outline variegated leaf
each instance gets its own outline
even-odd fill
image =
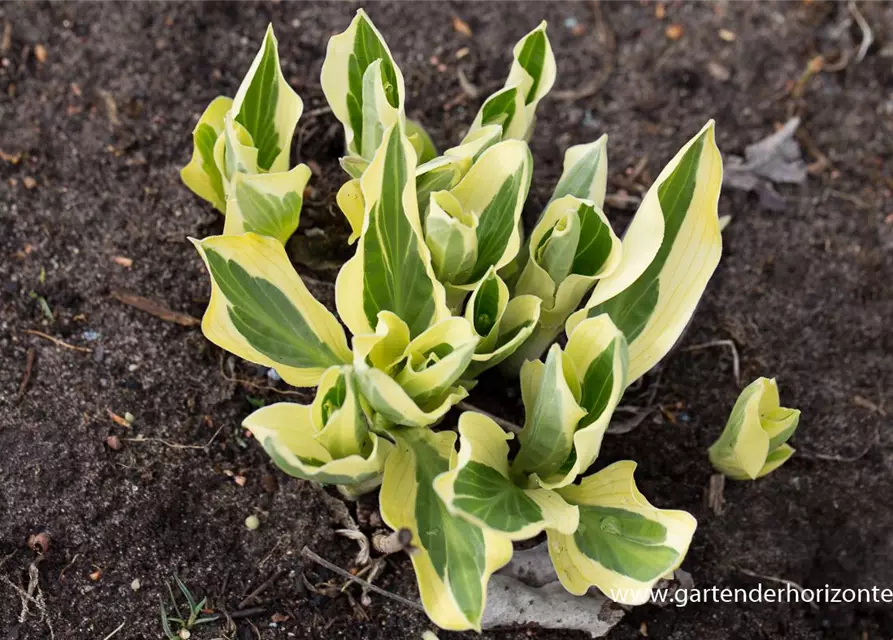
[[[356,337],[354,346],[356,377],[363,394],[370,407],[389,423],[417,427],[429,426],[440,420],[451,407],[467,396],[467,391],[457,383],[468,367],[479,339],[468,322],[463,317],[450,317],[433,326],[407,344],[409,333],[405,323],[394,314],[382,312],[375,335]]]
[[[521,369],[521,387],[526,416],[524,426],[519,436],[520,450],[512,465],[512,472],[516,474],[535,473],[540,478],[545,478],[559,471],[572,451],[574,432],[579,421],[587,412],[580,406],[565,378],[563,353],[558,345],[552,345],[544,363],[538,360],[526,362]]]
[[[738,397],[721,437],[709,448],[709,457],[714,467],[728,477],[738,480],[756,479],[767,474],[780,466],[792,456],[795,450],[785,443],[793,434],[799,424],[800,410],[781,407],[776,380],[761,377],[746,387]]]
[[[622,253],[620,241],[613,231],[603,211],[591,201],[567,195],[552,202],[533,231],[529,240],[524,268],[515,285],[515,293],[535,295],[543,301],[541,317],[533,337],[507,362],[507,367],[517,371],[525,359],[538,359],[560,333],[567,318],[578,306],[586,294],[599,280],[610,276],[620,262]]]
[[[303,109],[303,104],[300,98],[288,84],[280,68],[277,42],[271,24],[267,30],[262,46],[237,92],[231,108],[235,121],[247,131],[257,151],[257,167],[265,172],[279,172],[288,170],[292,136]]]
[[[436,147],[431,137],[422,124],[416,120],[406,119],[405,130],[407,137],[413,146],[420,166],[438,156]]]
[[[321,75],[322,89],[334,114],[344,127],[347,154],[371,160],[378,147],[377,142],[385,130],[398,123],[403,126],[405,93],[403,76],[396,64],[383,38],[364,11],[360,8],[347,30],[333,37],[329,41]],[[370,67],[377,70],[369,72]]]
[[[471,135],[461,144],[446,150],[443,156],[436,157],[419,164],[416,173],[416,188],[422,222],[426,219],[431,194],[437,191],[451,190],[457,184],[483,152],[501,140],[502,129],[498,125],[481,128]]]
[[[352,367],[342,366],[329,368],[321,377],[311,409],[311,419],[318,433],[317,439],[335,459],[362,454],[366,443],[368,431],[368,423],[361,404],[361,399],[354,380]]]
[[[351,356],[342,327],[334,316],[312,296],[290,263],[282,244],[274,238],[247,233],[239,236],[213,236],[200,241],[192,239],[206,265],[212,278],[211,300],[202,322],[203,333],[211,342],[249,361],[276,369],[285,381],[296,386],[315,386],[328,367],[351,362]]]
[[[480,622],[486,603],[487,584],[491,575],[511,559],[512,543],[507,537],[479,527],[464,519],[451,514],[434,489],[434,481],[437,476],[449,470],[455,454],[455,434],[451,432],[435,433],[426,429],[404,429],[395,432],[398,447],[387,459],[380,498],[381,514],[386,524],[394,530],[409,529],[415,551],[410,556],[415,570],[422,602],[429,617],[441,628],[451,630],[480,629]]]
[[[520,296],[510,299],[509,289],[492,267],[472,293],[466,305],[465,316],[477,334],[481,339],[464,378],[474,378],[487,369],[496,365],[512,355],[528,338],[535,330],[540,314],[541,301],[535,296]]]
[[[214,205],[222,213],[226,213],[226,195],[221,175],[214,157],[214,147],[224,128],[224,118],[232,105],[232,99],[221,96],[214,99],[205,110],[193,131],[193,154],[189,163],[180,171],[181,178],[186,186],[200,197]]]
[[[245,127],[235,121],[234,113],[231,109],[224,117],[224,127],[223,134],[218,138],[214,148],[214,158],[221,175],[224,191],[229,199],[232,195],[231,181],[238,173],[255,174],[260,172],[258,161],[258,150],[255,146],[250,134]]]
[[[525,142],[511,140],[496,144],[484,151],[458,184],[449,192],[464,212],[477,218],[475,229],[476,259],[472,268],[458,280],[450,281],[447,286],[448,296],[452,306],[458,307],[468,292],[472,291],[490,268],[500,269],[514,258],[520,248],[521,238],[519,222],[530,184],[532,165],[532,158]]]
[[[477,115],[469,132],[469,136],[483,126],[500,125],[503,129],[503,139],[529,140],[534,125],[536,108],[541,100],[553,86],[556,75],[555,59],[546,32],[546,23],[543,22],[516,44],[513,50],[514,60],[504,88],[490,96],[484,103]]]
[[[629,384],[634,382],[657,363],[671,348],[687,324],[719,260],[722,245],[717,212],[717,204],[722,178],[722,161],[714,139],[714,125],[712,120],[687,144],[665,168],[645,197],[625,235],[622,258],[616,270],[598,283],[584,309],[570,318],[571,326],[585,318],[607,313],[628,338],[630,352]]]
[[[415,157],[412,147],[396,126],[386,131],[382,144],[361,180],[365,211],[363,232],[355,256],[340,270],[336,284],[336,303],[340,317],[355,335],[371,333],[381,311],[392,311],[406,322],[413,337],[449,314],[442,285],[436,280],[431,265],[430,256],[422,238],[414,185]]]
[[[573,146],[567,149],[564,158],[563,171],[551,198],[550,203],[566,196],[574,196],[580,199],[589,201],[599,208],[603,208],[606,191],[608,162],[606,150],[607,142],[607,135],[603,135],[597,140],[591,143]]]
[[[536,536],[545,529],[555,529],[566,534],[573,534],[579,524],[579,513],[577,508],[566,503],[556,492],[541,488],[528,488],[517,485],[511,476],[508,463],[509,448],[507,443],[514,435],[505,432],[491,419],[479,413],[466,412],[461,415],[458,426],[461,442],[457,465],[436,478],[434,486],[439,496],[450,511],[481,527],[504,534],[513,540],[523,540]]]
[[[331,485],[338,485],[350,493],[357,493],[359,489],[370,490],[380,483],[386,460],[393,450],[391,443],[370,432],[360,452],[342,457],[334,457],[321,440],[312,417],[313,407],[292,403],[277,403],[259,409],[246,418],[243,424],[261,444],[279,468],[290,476]]]
[[[623,333],[618,330],[606,314],[581,322],[570,335],[564,354],[564,375],[578,402],[586,414],[577,424],[573,437],[573,450],[554,475],[538,478],[540,485],[550,488],[565,487],[586,471],[598,456],[603,438],[615,409],[626,387],[626,376],[628,364],[627,344]]]
[[[310,170],[305,164],[300,164],[290,171],[267,174],[235,174],[231,184],[231,196],[227,202],[227,212],[224,230],[224,235],[237,235],[248,232],[274,237],[284,244],[296,230],[299,223],[304,191],[311,174]]]
[[[364,199],[359,178],[355,178],[344,183],[337,193],[336,198],[337,205],[344,215],[348,222],[351,228],[351,233],[348,239],[348,244],[353,244],[361,235],[365,217],[365,210]]]
[[[431,254],[432,264],[436,276],[440,282],[459,281],[469,276],[476,264],[478,244],[476,234],[478,219],[474,212],[465,210],[455,196],[447,191],[439,191],[431,194],[429,212],[425,219],[424,228],[425,240]]]
[[[585,479],[578,485],[571,485],[557,490],[567,502],[580,507],[580,523],[576,533],[569,535],[553,530],[548,531],[549,552],[561,584],[574,595],[584,595],[593,584],[610,598],[623,604],[636,605],[650,601],[652,587],[659,579],[680,566],[686,554],[697,525],[696,519],[684,511],[664,510],[652,506],[636,487],[633,475],[636,463],[622,460]]]

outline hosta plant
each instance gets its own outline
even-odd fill
[[[799,423],[800,411],[780,406],[779,392],[775,379],[761,377],[746,387],[738,397],[725,428],[719,438],[709,449],[709,459],[715,468],[728,477],[738,480],[752,480],[766,475],[784,464],[796,452],[787,442],[794,433]]]
[[[331,38],[320,80],[325,96],[344,130],[346,179],[336,198],[351,228],[355,252],[339,271],[335,286],[336,315],[313,297],[288,259],[283,244],[296,227],[308,171],[301,164],[290,170],[289,145],[300,111],[300,100],[283,80],[272,29],[234,99],[217,98],[194,130],[194,158],[182,172],[187,185],[227,215],[222,235],[194,241],[211,277],[211,299],[201,325],[209,340],[247,361],[274,368],[289,385],[317,388],[312,404],[279,403],[256,410],[244,423],[284,473],[337,487],[350,497],[380,487],[381,514],[389,527],[411,531],[414,563],[423,605],[434,622],[447,629],[480,629],[489,577],[512,558],[513,542],[545,534],[559,580],[575,595],[593,586],[630,605],[647,601],[649,587],[681,565],[697,523],[688,513],[654,508],[635,487],[633,462],[622,461],[593,472],[604,435],[626,387],[655,365],[680,337],[719,259],[721,248],[717,209],[722,168],[711,121],[664,168],[620,241],[603,209],[607,174],[606,137],[568,149],[561,177],[529,237],[520,222],[534,171],[527,140],[533,132],[537,108],[555,80],[555,64],[544,23],[520,40],[504,87],[486,99],[463,139],[439,155],[422,127],[406,118],[404,78],[381,34],[361,10],[346,31]],[[445,421],[452,408],[468,397],[482,372],[497,365],[518,373],[526,418],[516,437],[483,413],[470,411]]]

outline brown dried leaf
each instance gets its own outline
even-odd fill
[[[170,310],[159,302],[140,296],[132,294],[113,292],[112,297],[122,303],[138,309],[165,321],[171,322],[188,327],[197,326],[201,324],[200,320],[190,315]]]
[[[454,31],[463,35],[467,37],[472,37],[473,33],[469,25],[455,14],[452,19],[452,24]]]

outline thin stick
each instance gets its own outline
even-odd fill
[[[513,433],[519,433],[523,430],[521,427],[509,421],[494,415],[479,408],[465,401],[461,401],[455,406],[458,408],[467,411],[471,411],[479,413],[491,419],[504,429]]]
[[[807,451],[802,451],[798,450],[798,455],[803,458],[824,461],[847,463],[857,462],[863,458],[873,449],[877,442],[877,437],[859,454],[851,456],[842,456],[830,454],[815,453]]]
[[[62,582],[65,572],[72,566],[73,566],[80,556],[80,553],[76,553],[70,563],[63,568],[60,572],[58,580]]]
[[[755,572],[739,567],[738,571],[744,574],[756,578],[786,585],[795,588],[801,595],[806,589],[797,583],[790,580],[778,577],[759,574]],[[819,608],[816,603],[810,601],[809,603],[813,610],[818,610]]]
[[[187,327],[199,326],[202,321],[191,315],[171,310],[159,302],[145,297],[133,294],[118,292],[112,292],[111,297],[124,304],[132,307],[149,314],[164,321],[175,323]]]
[[[174,449],[198,449],[207,450],[217,437],[224,425],[221,425],[207,443],[203,445],[187,445],[176,443],[172,443],[166,440],[159,438],[147,438],[143,437],[125,438],[122,440],[132,442],[157,442]]]
[[[29,348],[26,357],[26,364],[24,374],[17,393],[16,396],[16,401],[20,400],[24,395],[31,377],[36,355],[36,352],[34,348]]]
[[[61,347],[76,351],[87,353],[92,353],[92,349],[89,348],[72,345],[52,336],[38,330],[24,329],[23,332],[29,334],[45,339]]]
[[[874,39],[872,31],[868,23],[859,10],[855,2],[850,0],[847,5],[850,12],[853,16],[862,33],[862,41],[855,57],[855,62],[858,63],[862,61],[867,53]]]
[[[237,619],[245,618],[260,614],[266,612],[266,607],[253,607],[255,608],[246,609],[242,610],[229,614],[229,618],[234,620]]]
[[[124,628],[126,622],[122,622],[120,625],[104,638],[103,640],[108,640],[111,638]]]
[[[418,603],[393,593],[387,591],[367,581],[357,577],[351,574],[347,571],[324,559],[305,546],[301,551],[301,555],[310,560],[348,580],[359,583],[368,589],[378,594],[391,599],[419,611],[423,611],[422,606]]]
[[[285,573],[287,572],[283,569],[276,572],[247,596],[238,604],[237,609],[243,609],[260,595]]]
[[[733,359],[733,372],[736,384],[741,387],[740,364],[739,355],[735,343],[729,339],[721,339],[708,342],[687,347],[682,350],[687,352],[720,346],[730,349]]]
[[[306,393],[292,390],[281,390],[273,386],[256,383],[249,380],[227,375],[224,368],[223,354],[221,354],[220,363],[220,372],[225,380],[251,388],[264,391],[268,391],[282,395],[289,396],[298,396],[305,397]]]

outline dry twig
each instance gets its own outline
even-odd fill
[[[302,550],[301,555],[306,558],[325,568],[350,581],[355,582],[360,584],[369,590],[419,611],[423,611],[422,606],[418,603],[401,596],[387,591],[365,580],[353,575],[349,572],[321,557],[305,546]]]
[[[85,353],[92,353],[92,349],[84,347],[73,345],[40,331],[29,329],[24,329],[23,332],[32,335],[45,339],[61,347],[72,350]]]
[[[191,315],[173,311],[156,301],[139,295],[116,292],[112,292],[111,297],[122,303],[154,316],[162,320],[178,324],[182,326],[189,327],[197,326],[201,324],[200,320]]]
[[[34,348],[29,348],[27,352],[25,370],[18,390],[15,399],[17,402],[23,397],[31,377],[36,356],[36,352]]]
[[[238,604],[237,609],[242,610],[249,604],[254,601],[269,587],[286,573],[286,570],[282,569],[276,572],[248,595]]]
[[[270,385],[266,385],[246,379],[240,378],[234,375],[231,376],[227,374],[224,368],[224,354],[221,350],[221,355],[219,361],[219,367],[222,377],[229,382],[235,383],[249,388],[261,391],[267,391],[286,396],[295,396],[304,397],[307,395],[303,392],[294,390],[282,390]]]
[[[125,441],[141,443],[146,442],[156,442],[173,449],[190,449],[207,450],[215,440],[223,428],[223,425],[221,425],[207,443],[203,445],[187,445],[171,442],[161,438],[150,438],[144,437],[122,438]]]
[[[862,41],[855,56],[855,62],[858,63],[862,61],[867,53],[874,39],[872,31],[868,23],[858,8],[854,0],[850,0],[847,5],[850,12],[853,16],[862,33]]]
[[[733,372],[736,384],[740,389],[741,383],[739,355],[735,343],[729,339],[721,339],[708,342],[687,347],[682,350],[688,352],[715,347],[726,347],[731,351],[733,359]]]
[[[806,589],[797,583],[790,580],[774,576],[764,575],[739,567],[738,569],[741,573],[756,578],[786,585],[794,588],[802,594]],[[818,610],[819,608],[815,602],[809,601],[810,607],[814,610]]]

